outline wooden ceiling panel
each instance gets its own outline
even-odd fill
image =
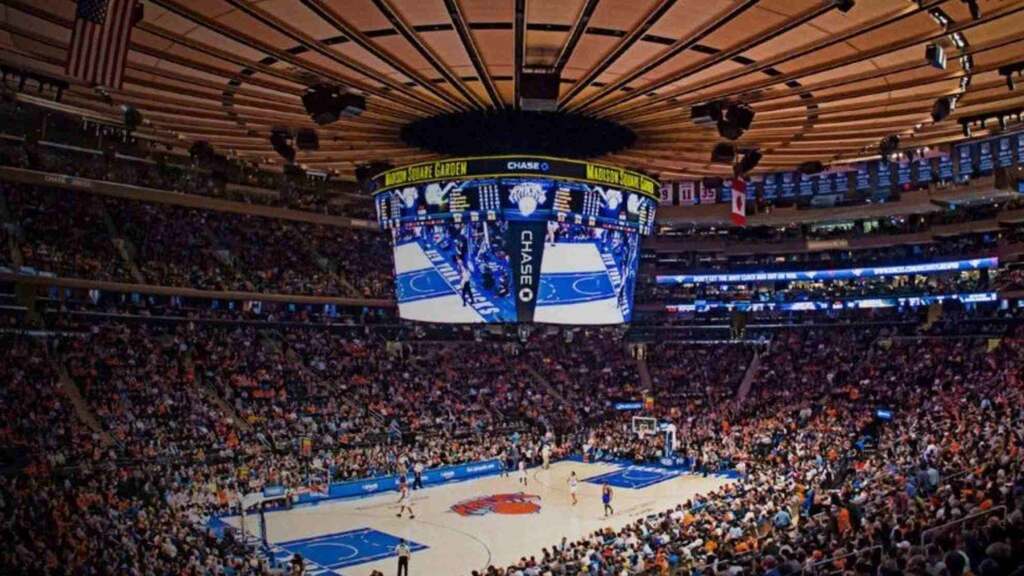
[[[646,42],[637,42],[627,52],[613,62],[604,73],[598,76],[597,82],[608,83],[631,71],[635,68],[642,65],[653,57],[664,52],[666,47],[662,45]],[[658,77],[653,73],[649,73],[630,83],[629,86],[638,88]]]
[[[720,3],[716,2],[695,2],[691,0],[685,0],[674,3],[673,7],[650,28],[649,34],[660,37],[676,40],[685,39],[693,33],[700,27],[711,21],[716,15],[726,8],[740,4],[740,0]]]
[[[631,30],[653,9],[663,0],[601,0],[590,22],[590,27],[611,30],[616,30],[627,32]],[[678,2],[692,3],[692,0],[678,0]],[[571,18],[575,17],[574,13]]]
[[[569,59],[563,76],[574,80],[581,77],[598,63],[604,55],[611,51],[618,42],[618,38],[607,36],[600,36],[592,34],[584,34]]]
[[[570,25],[575,21],[586,0],[560,0],[556,1],[544,0],[531,0],[528,4],[528,15],[531,23],[546,24]]]
[[[390,29],[392,27],[386,16],[379,11],[370,0],[322,0],[323,4],[346,21],[361,31],[370,31]],[[393,3],[402,7],[416,5],[416,9],[423,10],[424,15],[430,14],[429,9],[440,7],[440,11],[433,12],[435,19],[431,22],[444,22],[447,18],[441,3],[428,0],[420,0],[415,3]],[[328,31],[324,37],[334,36],[337,32]],[[290,0],[295,3],[302,0]],[[403,11],[403,16],[407,17]]]
[[[486,22],[512,22],[514,6],[512,0],[458,0],[467,21],[471,23]]]
[[[836,161],[865,155],[883,134],[900,133],[912,144],[949,142],[961,137],[957,117],[1021,104],[1024,92],[1010,93],[994,68],[1023,58],[1024,0],[981,0],[983,23],[975,24],[963,2],[935,0],[964,31],[974,63],[972,84],[952,117],[934,125],[928,115],[937,97],[957,94],[964,71],[941,27],[913,0],[860,1],[846,14],[821,0],[530,0],[526,1],[525,66],[562,65],[563,107],[623,122],[639,134],[634,148],[608,158],[667,175],[730,174],[730,167],[709,163],[709,150],[721,139],[713,127],[696,127],[689,118],[691,105],[714,98],[749,101],[758,115],[738,144],[766,151],[760,169],[777,169],[807,160]],[[186,144],[191,138],[206,138],[220,148],[281,165],[266,139],[271,126],[312,126],[299,98],[309,83],[324,79],[367,94],[368,109],[361,116],[319,128],[323,149],[299,156],[310,167],[338,168],[348,178],[357,164],[380,158],[399,164],[437,155],[405,146],[397,135],[404,123],[446,110],[515,105],[514,0],[145,0],[145,18],[134,32],[125,85],[106,101],[92,87],[77,83],[65,96],[66,102],[105,112],[123,103],[135,104],[150,121],[152,135]],[[70,0],[4,0],[0,16],[0,61],[60,77],[75,6]],[[924,64],[924,43],[938,40],[951,56],[945,72]],[[577,38],[573,33],[581,14],[591,14]]]
[[[568,32],[536,30],[528,30],[525,35],[526,51],[524,63],[526,67],[552,67],[556,61],[562,47],[569,36]]]

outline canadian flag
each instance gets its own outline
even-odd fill
[[[746,184],[744,180],[737,178],[732,180],[732,196],[731,219],[734,224],[738,226],[746,226]]]

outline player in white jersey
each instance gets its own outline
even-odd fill
[[[519,475],[518,482],[524,485],[527,485],[527,476],[526,463],[525,459],[520,459],[518,465]]]
[[[414,519],[415,517],[411,502],[411,498],[405,475],[399,477],[399,486],[400,498],[398,502],[400,506],[400,512],[395,516],[401,518],[406,510],[408,510],[410,519]]]
[[[575,471],[573,471],[570,476],[568,480],[569,489],[572,500],[573,507],[577,504],[577,490],[578,482]]]

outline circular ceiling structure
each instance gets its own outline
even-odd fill
[[[613,121],[574,113],[535,111],[506,108],[501,110],[473,111],[445,114],[416,120],[402,128],[401,137],[409,145],[447,155],[539,154],[572,158],[590,158],[599,157],[628,148],[635,142],[636,136],[630,129]]]
[[[604,161],[644,170],[664,179],[731,174],[731,167],[711,162],[711,149],[724,139],[714,124],[693,122],[691,107],[712,102],[743,106],[754,112],[750,127],[732,135],[738,148],[760,150],[763,156],[757,170],[791,169],[805,162],[844,163],[877,154],[879,140],[895,134],[906,147],[944,144],[964,137],[958,119],[1024,105],[1024,90],[1010,91],[998,69],[1021,61],[1024,50],[1024,0],[143,0],[144,14],[133,30],[123,86],[103,92],[66,78],[64,70],[76,6],[71,0],[3,0],[0,4],[0,63],[71,81],[60,103],[74,109],[115,115],[123,104],[137,108],[144,120],[138,135],[185,148],[202,139],[223,153],[261,163],[282,164],[269,141],[273,128],[317,128],[320,150],[297,152],[299,164],[353,175],[357,166],[380,160],[396,165],[439,159],[450,151],[436,134],[409,139],[409,131],[433,118],[501,117],[529,96],[527,76],[538,72],[557,75],[557,94],[549,104],[561,113],[621,127],[636,138],[630,145],[594,148]],[[331,84],[365,98],[365,112],[317,127],[301,101],[307,86]],[[937,122],[931,116],[937,99],[956,97],[955,110]],[[931,44],[943,47],[945,68],[928,63],[924,54]]]

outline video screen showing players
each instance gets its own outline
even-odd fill
[[[393,230],[395,244],[396,294],[401,318],[414,320],[450,323],[532,322],[578,324],[615,324],[631,321],[639,238],[637,233],[554,221],[544,221],[531,242],[532,266],[524,266],[522,248],[517,258],[514,230],[517,224],[506,221],[479,221],[467,223],[441,223],[419,226],[411,225]],[[532,284],[537,287],[524,312],[522,287]]]
[[[568,324],[617,324],[631,321],[641,231],[653,224],[654,202],[637,194],[610,187],[561,180],[530,178],[495,178],[411,186],[377,195],[377,206],[382,225],[391,232],[394,243],[397,299],[400,317],[413,320],[450,323],[501,323],[532,322]]]

